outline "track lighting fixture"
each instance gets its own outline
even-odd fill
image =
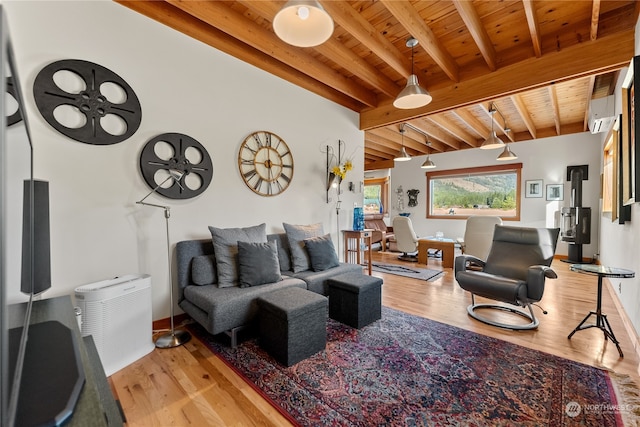
[[[402,141],[402,146],[400,150],[394,159],[396,161],[407,161],[411,160],[411,158],[406,151],[405,147],[404,146],[404,139],[405,127],[403,123],[399,128],[399,132],[401,133]]]

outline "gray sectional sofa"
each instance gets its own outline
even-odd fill
[[[268,242],[275,242],[282,280],[257,286],[243,287],[236,286],[228,287],[218,287],[214,247],[211,239],[181,241],[176,245],[177,273],[179,296],[178,302],[180,307],[211,334],[225,333],[231,337],[231,345],[235,346],[237,332],[252,323],[257,314],[257,298],[269,292],[290,287],[300,287],[322,295],[328,295],[327,280],[337,275],[352,272],[362,272],[362,267],[354,264],[341,263],[337,266],[321,271],[310,270],[294,272],[291,257],[291,249],[285,233],[267,235]]]

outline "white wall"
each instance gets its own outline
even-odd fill
[[[345,191],[338,225],[334,201],[327,205],[325,187],[326,171],[324,151],[328,143],[337,149],[338,138],[346,142],[346,154],[354,158],[354,169],[346,181],[361,181],[363,174],[363,133],[359,131],[357,114],[192,39],[113,2],[4,2],[26,98],[34,145],[36,178],[50,181],[53,288],[44,297],[71,294],[78,285],[132,273],[152,274],[154,320],[169,315],[169,295],[163,210],[134,204],[150,191],[139,172],[139,155],[146,142],[162,132],[186,133],[204,145],[213,159],[215,177],[207,190],[196,198],[178,201],[152,195],[147,201],[171,206],[171,243],[194,238],[209,238],[208,225],[223,227],[243,227],[265,222],[268,232],[282,231],[282,221],[297,224],[321,222],[338,244],[338,229],[351,227],[352,205],[362,195]],[[31,89],[36,75],[46,64],[63,59],[81,59],[97,63],[120,75],[135,91],[142,105],[142,122],[138,131],[126,141],[111,146],[93,146],[74,141],[55,131],[37,111]],[[276,197],[261,197],[249,190],[241,179],[237,165],[238,150],[245,137],[255,130],[269,130],[281,136],[293,151],[295,167],[292,183],[284,193]]]
[[[631,209],[631,221],[621,225],[616,222],[611,222],[610,214],[604,215],[602,219],[601,240],[601,263],[605,265],[630,269],[636,272],[636,277],[632,279],[610,279],[611,284],[620,301],[631,321],[636,331],[640,331],[640,259],[638,252],[640,245],[640,203],[634,203]],[[621,87],[622,81],[626,75],[628,69],[622,69],[615,92],[616,100],[616,114],[620,114],[622,109],[621,105]],[[635,55],[640,54],[640,20],[636,23],[635,40]],[[604,147],[604,137],[601,146],[601,152]]]
[[[591,243],[583,245],[583,257],[589,257],[598,252],[598,217],[600,182],[600,136],[584,133],[541,139],[510,144],[512,151],[518,155],[517,161],[523,164],[521,173],[522,187],[521,210],[521,221],[508,221],[506,225],[517,225],[533,227],[559,227],[559,212],[562,207],[570,206],[570,182],[566,181],[566,170],[569,165],[589,165],[589,179],[583,182],[583,206],[592,208],[592,224]],[[419,156],[407,162],[397,163],[391,173],[391,204],[393,208],[389,216],[395,216],[398,212],[395,202],[396,189],[401,185],[405,195],[405,211],[410,213],[413,226],[419,236],[433,235],[437,231],[443,231],[446,237],[456,238],[464,235],[465,219],[426,219],[426,170],[419,168],[427,156]],[[432,155],[432,159],[437,165],[437,170],[442,170],[495,165],[500,163],[495,160],[502,150],[469,149]],[[524,198],[524,181],[542,178],[544,188],[548,184],[564,184],[564,201],[546,201],[546,197],[538,198]],[[418,206],[412,208],[408,207],[406,190],[419,188]],[[568,244],[559,241],[556,253],[566,255],[568,251]]]

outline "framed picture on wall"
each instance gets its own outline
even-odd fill
[[[543,192],[543,180],[526,180],[525,183],[525,198],[542,198]]]
[[[547,184],[546,189],[546,200],[549,201],[559,201],[563,200],[563,184]]]
[[[635,97],[635,89],[640,86],[640,74],[633,71],[640,70],[640,56],[637,56],[632,59],[622,85],[622,124],[621,128],[623,140],[621,158],[621,174],[622,200],[624,205],[630,205],[640,200],[636,195],[636,191],[640,188],[640,173],[637,173],[639,164],[640,153],[638,153],[640,146],[640,119],[637,115],[640,101],[639,97]]]

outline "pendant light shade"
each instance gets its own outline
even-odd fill
[[[422,165],[421,166],[422,169],[432,169],[436,167],[436,164],[431,160],[430,155],[431,154],[428,154],[426,159]],[[431,150],[431,143],[428,139],[428,137],[425,133],[425,136],[427,136],[427,139],[426,144],[430,152]]]
[[[406,47],[411,47],[412,56],[411,63],[412,73],[408,78],[406,86],[397,96],[393,103],[394,107],[401,109],[412,109],[422,107],[428,104],[432,101],[432,97],[426,89],[422,88],[419,84],[417,76],[413,71],[414,63],[414,47],[418,45],[418,40],[410,36],[406,43]]]
[[[483,142],[479,148],[484,149],[493,149],[505,147],[505,143],[501,139],[497,137],[497,135],[494,129],[494,116],[497,110],[493,103],[490,108],[489,112],[491,116],[491,132],[488,138]]]
[[[436,164],[430,159],[430,155],[428,155],[426,160],[425,161],[421,166],[422,169],[432,169],[436,167]]]
[[[498,156],[497,160],[499,161],[503,161],[514,160],[518,158],[516,154],[511,151],[509,145],[505,143],[505,147],[502,153]]]
[[[491,149],[500,148],[505,146],[505,144],[498,136],[497,138],[496,132],[492,129],[490,136],[484,141],[480,147],[482,149]]]
[[[417,76],[413,73],[408,79],[407,84],[403,90],[399,94],[393,103],[394,107],[401,109],[412,109],[421,107],[427,105],[432,101],[432,97],[427,90],[426,90],[419,85]]]
[[[411,160],[411,158],[406,151],[405,147],[404,146],[404,134],[405,132],[404,125],[401,125],[399,129],[400,132],[402,137],[402,146],[400,150],[396,156],[394,158],[395,161],[407,161]]]
[[[273,20],[273,28],[277,36],[285,42],[291,45],[299,47],[310,47],[319,45],[323,43],[332,35],[334,28],[333,20],[320,4],[316,1],[291,0],[284,5],[275,16]]]
[[[398,153],[394,159],[396,161],[407,161],[411,160],[411,158],[406,151],[406,150],[403,146]]]

